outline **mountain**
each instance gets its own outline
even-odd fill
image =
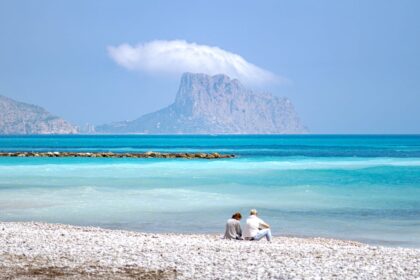
[[[78,132],[76,127],[64,120],[51,114],[44,109],[38,106],[19,102],[9,98],[0,95],[0,134],[70,134]]]
[[[280,98],[268,93],[255,93],[247,89],[237,79],[231,79],[225,75],[218,75],[212,76],[201,74],[184,73],[174,103],[167,107],[155,112],[144,115],[136,120],[119,122],[96,127],[96,132],[103,133],[138,133],[161,134],[286,134],[305,133],[306,129],[301,123],[290,100],[286,98]]]

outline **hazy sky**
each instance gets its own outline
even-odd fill
[[[2,0],[0,4],[0,93],[18,100],[36,104],[77,124],[88,122],[98,124],[120,120],[132,119],[170,104],[176,94],[180,72],[185,71],[216,72],[220,70],[244,80],[250,87],[290,98],[304,122],[313,133],[420,133],[420,1],[192,1],[75,1],[30,1]]]

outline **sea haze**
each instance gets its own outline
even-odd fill
[[[264,136],[246,135],[238,136],[184,135],[180,136],[118,135],[88,136],[75,135],[71,136],[0,136],[0,151],[93,151],[132,152],[154,151],[167,152],[210,152],[233,153],[237,158],[218,160],[54,158],[0,158],[0,221],[40,221],[88,225],[153,232],[202,232],[223,233],[225,220],[235,211],[241,211],[245,217],[250,208],[257,208],[265,220],[271,224],[275,235],[321,236],[357,240],[375,244],[395,246],[420,247],[420,136],[318,136],[312,135],[290,136],[270,135]]]

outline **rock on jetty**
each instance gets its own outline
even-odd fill
[[[236,156],[230,154],[208,153],[166,153],[154,152],[150,151],[143,153],[123,153],[101,152],[0,152],[0,157],[79,157],[102,158],[173,158],[196,159],[217,159],[232,158]]]
[[[225,240],[216,235],[190,234],[158,234],[52,224],[38,223],[16,223],[0,222],[0,279],[420,279],[420,249],[391,248],[371,246],[356,242],[319,238],[274,237],[271,243],[264,240],[258,241],[247,241]]]

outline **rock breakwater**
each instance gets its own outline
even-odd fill
[[[78,157],[101,158],[173,158],[196,159],[219,159],[232,158],[236,156],[231,154],[207,153],[168,153],[154,152],[150,151],[143,153],[124,153],[102,152],[0,152],[0,157]]]

